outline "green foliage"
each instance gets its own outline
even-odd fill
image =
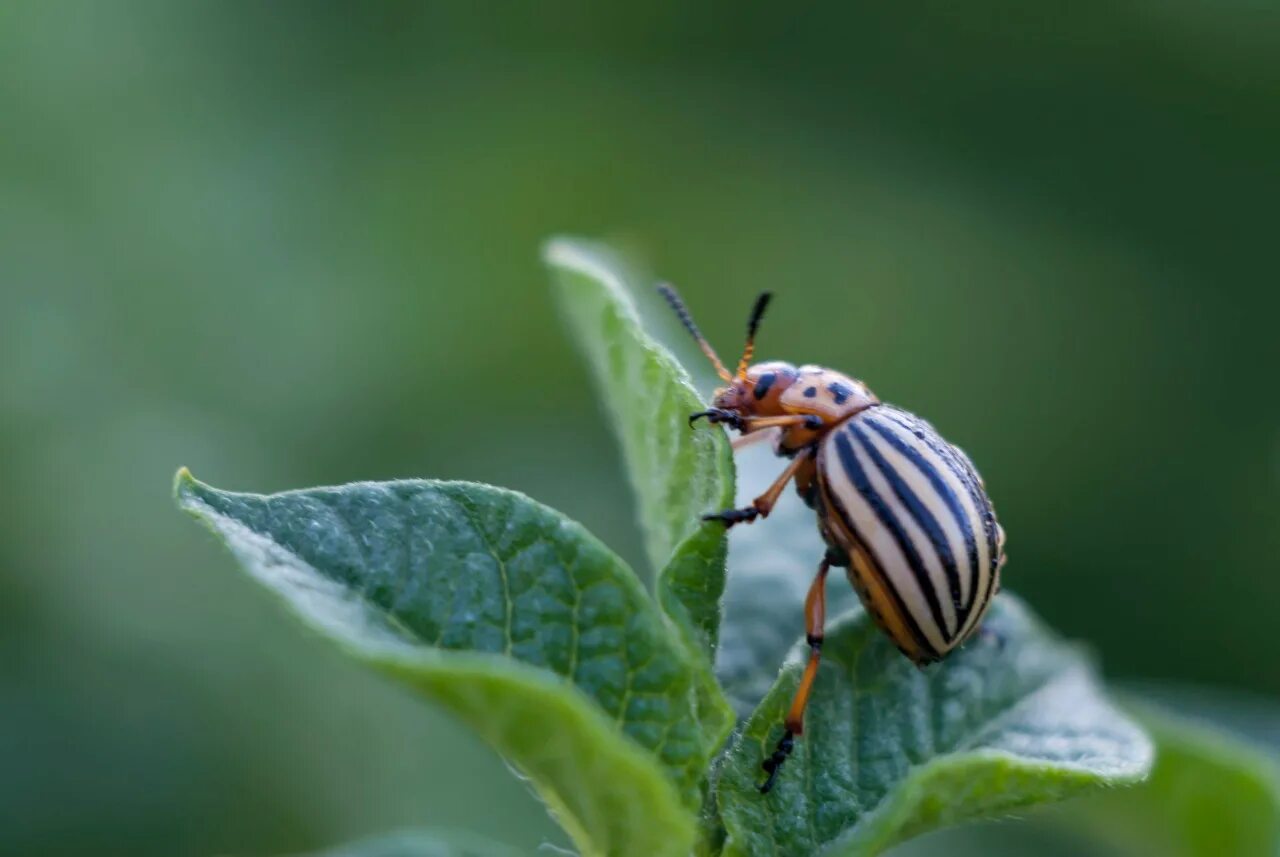
[[[1151,764],[1151,746],[1141,731],[1108,703],[1078,651],[1056,639],[1015,599],[1005,594],[985,621],[985,634],[951,657],[943,668],[917,669],[903,658],[859,609],[830,629],[823,651],[824,664],[806,716],[806,732],[774,791],[764,797],[755,790],[762,759],[771,752],[802,665],[795,659],[750,719],[722,771],[718,791],[721,811],[729,836],[725,854],[809,855],[831,845],[831,854],[873,855],[899,840],[936,827],[1141,780]]]
[[[408,830],[362,840],[311,854],[306,857],[516,857],[517,851],[501,844],[485,840],[473,835],[426,831]]]
[[[687,417],[702,405],[688,375],[672,355],[645,334],[626,286],[626,268],[603,246],[564,237],[548,243],[544,253],[563,314],[582,350],[619,440],[636,497],[639,521],[656,578],[657,601],[674,623],[686,647],[701,666],[698,690],[708,747],[719,747],[732,725],[732,713],[712,672],[711,661],[718,637],[721,599],[724,588],[726,543],[724,526],[700,521],[702,512],[727,507],[733,499],[733,467],[724,432],[690,432]]]
[[[812,518],[792,498],[765,522],[735,534],[726,591],[724,532],[699,522],[698,515],[733,503],[734,479],[724,434],[712,428],[690,430],[684,419],[701,404],[685,370],[642,329],[620,267],[603,248],[562,238],[546,249],[566,318],[586,354],[628,463],[657,592],[652,600],[630,568],[583,528],[520,494],[482,485],[419,480],[314,489],[267,496],[223,492],[178,474],[178,503],[216,531],[251,576],[281,597],[298,616],[353,656],[453,711],[521,770],[585,854],[873,854],[926,830],[1140,781],[1151,766],[1151,744],[1142,730],[1106,700],[1088,659],[1043,627],[1015,597],[1001,594],[980,636],[944,663],[918,671],[881,637],[838,579],[832,582],[832,620],[803,738],[770,795],[757,792],[761,759],[771,750],[799,674],[799,603],[820,554]],[[1131,797],[1133,817],[1178,799],[1157,780]],[[1174,772],[1206,758],[1203,747],[1174,740],[1160,770]],[[1257,801],[1230,802],[1251,818],[1264,816],[1261,785],[1229,763],[1223,781],[1252,783]],[[1223,810],[1206,797],[1187,803],[1186,841],[1196,841],[1200,812],[1217,820]],[[769,467],[767,456],[746,453],[747,482],[758,481]],[[733,721],[729,699],[741,717],[741,731],[722,748]]]
[[[1275,857],[1280,854],[1280,764],[1275,756],[1207,725],[1141,701],[1132,705],[1134,713],[1154,738],[1159,755],[1149,780],[1142,787],[1080,804],[1068,818],[1078,824],[1090,825],[1098,838],[1114,844],[1118,852],[1135,857]]]
[[[248,573],[283,598],[300,617],[353,655],[448,707],[526,773],[586,854],[687,854],[694,835],[689,810],[700,801],[699,783],[710,754],[701,742],[693,689],[695,670],[683,648],[674,641],[631,570],[580,527],[517,493],[474,484],[410,481],[291,492],[267,497],[222,492],[199,483],[183,470],[176,481],[179,503],[219,534]]]
[[[548,243],[543,256],[551,268],[560,306],[593,374],[597,388],[618,437],[637,499],[638,518],[646,539],[647,555],[658,576],[659,598],[665,610],[702,645],[709,657],[715,645],[720,622],[719,602],[724,586],[725,533],[722,525],[700,521],[701,513],[727,507],[733,500],[733,467],[724,432],[690,431],[687,417],[704,406],[687,373],[671,354],[644,333],[626,283],[629,277],[626,267],[603,246],[575,239],[561,238]]]

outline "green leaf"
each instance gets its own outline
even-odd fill
[[[1076,649],[1052,637],[1019,601],[1001,594],[984,624],[988,631],[943,663],[920,671],[901,656],[859,609],[835,623],[827,635],[821,668],[806,718],[806,731],[769,795],[757,792],[761,763],[779,738],[781,721],[799,677],[801,662],[794,658],[750,720],[722,768],[718,788],[720,814],[729,836],[724,854],[871,855],[925,830],[1141,780],[1150,768],[1153,749],[1141,730],[1104,699],[1089,665]]]
[[[601,246],[563,237],[547,244],[543,255],[553,271],[559,304],[590,366],[599,392],[619,440],[633,487],[649,560],[657,573],[655,586],[659,604],[676,626],[686,646],[702,666],[698,687],[705,746],[710,753],[721,747],[735,719],[711,668],[720,625],[720,603],[724,588],[726,544],[724,526],[700,521],[704,513],[729,507],[733,499],[733,464],[724,431],[690,429],[688,415],[705,407],[686,372],[670,352],[644,332],[627,284],[629,278],[622,261]]]
[[[454,712],[525,772],[585,854],[687,854],[696,838],[692,809],[699,807],[708,758],[698,714],[699,667],[673,635],[630,569],[582,527],[521,495],[483,485],[426,481],[365,483],[264,496],[218,491],[180,471],[176,487],[179,504],[217,532],[250,576],[278,594],[298,616],[360,660],[381,669]]]
[[[462,833],[408,830],[373,837],[313,853],[307,857],[517,857],[518,852],[508,846],[493,842],[471,834]]]
[[[662,605],[709,658],[717,639],[724,579],[725,539],[724,526],[700,521],[701,514],[729,507],[733,499],[733,468],[724,431],[691,431],[686,418],[705,407],[687,372],[671,354],[644,331],[628,287],[630,277],[621,261],[601,245],[564,237],[548,243],[543,254],[553,272],[559,304],[595,378],[597,388],[619,440],[636,497],[648,558],[657,575],[657,589]]]
[[[1129,707],[1154,737],[1159,753],[1150,780],[1138,788],[1080,803],[1061,819],[1077,829],[1086,824],[1101,839],[1135,857],[1256,857],[1280,855],[1280,768],[1274,755],[1209,724],[1181,716],[1146,702],[1133,702]]]

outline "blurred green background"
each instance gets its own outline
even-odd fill
[[[981,466],[1011,541],[1005,580],[1056,626],[1096,647],[1109,674],[1280,694],[1274,629],[1280,597],[1280,424],[1276,257],[1280,171],[1280,11],[1273,3],[1148,2],[1101,4],[858,4],[831,13],[674,3],[592,8],[589,4],[15,3],[0,9],[0,851],[17,854],[250,855],[297,851],[408,823],[478,828],[524,848],[562,839],[524,787],[460,725],[353,666],[289,620],[169,498],[170,477],[180,463],[220,487],[259,491],[372,478],[426,476],[477,479],[518,488],[574,516],[634,560],[640,556],[624,476],[582,370],[553,313],[537,247],[563,230],[620,239],[681,288],[711,339],[733,352],[751,296],[769,286],[779,297],[761,336],[762,356],[829,364],[866,379],[883,398],[926,415]]]

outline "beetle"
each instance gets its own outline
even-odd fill
[[[657,287],[726,385],[715,391],[711,407],[688,417],[691,427],[699,418],[739,431],[734,448],[772,435],[775,453],[789,462],[779,477],[749,506],[714,512],[702,517],[729,527],[767,517],[792,479],[802,500],[817,512],[818,526],[827,548],[806,597],[804,610],[809,657],[774,752],[761,763],[767,776],[759,791],[768,793],[803,728],[804,714],[818,669],[824,633],[826,577],[831,567],[842,568],[872,619],[906,657],[921,667],[940,660],[974,634],[999,586],[1005,539],[980,476],[964,452],[942,438],[926,420],[883,402],[860,380],[827,368],[776,361],[752,363],[757,330],[772,295],[766,291],[757,298],[748,319],[746,344],[735,372],[731,375],[700,331],[676,290],[665,284]]]

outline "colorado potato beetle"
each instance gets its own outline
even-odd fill
[[[659,289],[726,385],[715,392],[711,408],[689,416],[690,425],[702,418],[740,432],[734,448],[771,434],[776,454],[790,461],[781,474],[749,507],[714,512],[703,517],[730,526],[767,517],[790,480],[805,503],[816,511],[819,529],[827,547],[805,601],[806,637],[810,654],[775,751],[762,763],[767,776],[759,790],[768,792],[803,728],[804,713],[817,672],[823,639],[826,577],[830,567],[842,567],[872,619],[906,657],[921,666],[940,660],[974,634],[998,587],[1005,540],[982,481],[967,456],[918,416],[880,401],[863,382],[827,368],[775,361],[752,364],[756,333],[771,296],[762,292],[750,313],[744,352],[732,375],[699,330],[675,289],[664,284]]]

